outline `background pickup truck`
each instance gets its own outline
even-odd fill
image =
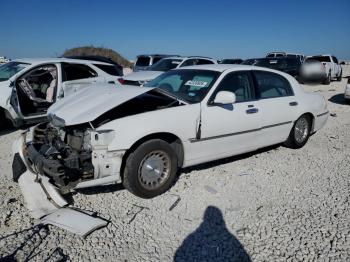
[[[321,81],[325,84],[329,84],[334,77],[337,81],[341,81],[342,75],[342,71],[341,64],[340,66],[336,57],[331,55],[319,55],[317,56],[309,56],[306,58],[301,70],[301,74],[303,78],[303,81]]]

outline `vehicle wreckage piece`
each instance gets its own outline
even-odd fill
[[[49,182],[49,178],[38,174],[34,174],[28,167],[27,164],[21,163],[26,166],[26,171],[17,177],[24,199],[31,216],[39,220],[37,224],[49,224],[57,226],[84,237],[99,228],[106,226],[108,222],[100,218],[87,214],[82,211],[66,207],[69,205],[59,192],[58,188]],[[24,159],[22,153],[17,149],[24,145],[23,144],[25,137],[23,136],[21,140],[14,144],[14,153],[18,155],[19,154],[21,159]],[[18,165],[18,161],[14,164],[14,168]]]

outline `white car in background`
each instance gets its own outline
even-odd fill
[[[10,62],[10,59],[7,58],[3,56],[0,56],[0,65],[6,63]]]
[[[319,55],[317,56],[307,56],[301,68],[300,74],[303,81],[319,81],[327,85],[335,78],[337,81],[341,81],[342,75],[342,68],[338,61],[336,57],[331,55]]]
[[[349,103],[350,101],[350,77],[348,77],[347,85],[346,85],[344,97]]]
[[[44,192],[44,200],[56,198],[52,195],[46,197],[50,192],[65,191],[75,188],[89,187],[114,183],[121,183],[132,193],[143,198],[151,198],[163,193],[169,189],[174,182],[179,169],[218,159],[256,150],[267,146],[282,143],[292,148],[302,148],[306,143],[310,136],[325,125],[329,114],[325,99],[320,94],[306,93],[292,76],[275,70],[251,66],[222,64],[190,67],[168,71],[148,83],[148,87],[113,88],[101,85],[71,96],[53,105],[49,111],[49,123],[40,124],[23,134],[14,144],[13,179],[20,182],[20,186],[30,196],[38,194],[36,190]],[[35,202],[34,208],[40,209],[38,202]]]
[[[132,85],[141,86],[143,85],[167,71],[172,69],[179,68],[187,66],[199,65],[210,64],[217,64],[216,60],[210,58],[197,56],[182,57],[176,56],[172,56],[174,57],[169,57],[161,59],[161,60],[149,67],[145,70],[132,73],[119,79],[120,83],[124,85]]]
[[[47,111],[50,106],[57,101],[89,86],[96,83],[107,83],[119,85],[117,80],[120,76],[120,72],[115,65],[97,61],[93,61],[62,58],[50,58],[46,59],[19,59],[0,66],[0,126],[5,125],[6,121],[10,120],[15,127],[20,126],[26,123],[36,123],[45,120]]]

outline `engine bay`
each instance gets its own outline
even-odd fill
[[[64,129],[58,129],[47,123],[43,123],[35,127],[33,131],[33,142],[27,145],[27,158],[34,166],[37,172],[48,177],[53,184],[60,188],[71,188],[82,181],[93,179],[94,175],[94,167],[92,163],[92,151],[90,143],[90,135],[89,130],[82,126],[67,127]]]

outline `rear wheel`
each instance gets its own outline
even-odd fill
[[[311,130],[311,118],[307,115],[302,115],[302,116],[298,118],[295,122],[293,127],[286,142],[285,141],[285,146],[296,149],[303,147],[307,142],[309,138]]]
[[[336,80],[339,81],[341,81],[342,77],[342,69],[339,75],[339,77],[338,75]]]
[[[330,71],[327,77],[324,81],[323,84],[325,85],[329,85],[331,82],[331,73]]]
[[[166,192],[171,187],[175,180],[177,172],[177,156],[170,144],[160,139],[152,139],[142,144],[133,152],[128,156],[124,170],[123,183],[124,187],[137,196],[144,198],[151,198]]]

